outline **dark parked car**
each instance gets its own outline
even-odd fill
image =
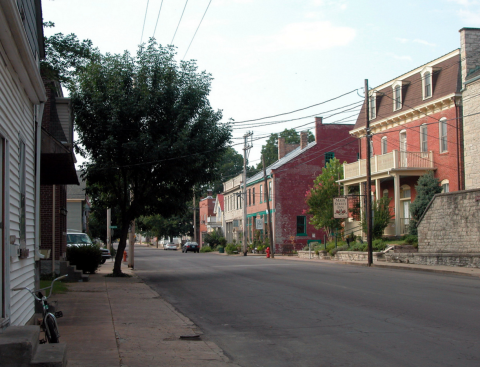
[[[185,253],[189,251],[197,252],[198,253],[200,249],[198,243],[194,242],[186,242],[182,247],[182,252]]]
[[[87,234],[67,229],[67,246],[74,246],[93,245],[93,243]],[[105,263],[107,259],[111,258],[111,254],[109,250],[105,248],[100,247],[100,249],[102,253],[102,257],[101,264]]]

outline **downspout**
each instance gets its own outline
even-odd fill
[[[457,103],[457,98],[453,97],[456,108],[457,140],[457,155],[458,177],[458,190],[465,190],[465,179],[464,158],[464,151],[463,120],[463,105]]]
[[[35,206],[34,247],[34,260],[37,261],[45,257],[40,252],[40,205],[41,201],[40,194],[40,173],[41,143],[41,123],[43,115],[45,103],[40,103],[40,105],[36,106],[37,114],[35,117],[35,126],[36,130],[35,143],[36,152],[35,159]]]

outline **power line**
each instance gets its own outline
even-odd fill
[[[186,51],[182,60],[185,59],[186,54],[187,54],[192,43],[202,22],[208,10],[212,0],[210,0],[204,13],[198,26]]]
[[[179,27],[179,26],[184,14],[184,12],[188,3],[188,0],[186,0],[185,6],[184,7],[179,21],[177,25],[177,27],[171,42],[170,44],[174,45],[173,44],[173,42]]]
[[[147,0],[146,12],[145,13],[144,21],[142,29],[142,32],[140,44],[141,44],[143,40],[144,26],[145,28],[146,19],[148,11],[149,0]]]
[[[259,118],[254,119],[235,122],[231,123],[233,124],[237,124],[257,121],[270,118],[276,117],[293,113],[308,109],[313,107],[321,105],[326,103],[340,98],[350,94],[358,90],[358,88],[351,91],[338,96],[328,100],[309,106],[303,108],[288,112],[278,114],[270,116]]]
[[[161,3],[157,18],[155,26],[153,36],[151,37],[155,37],[156,30],[157,28],[158,22],[160,15],[163,4],[163,0],[161,2]]]

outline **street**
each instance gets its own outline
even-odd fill
[[[480,281],[476,278],[439,274],[323,263],[313,263],[249,256],[222,256],[215,254],[182,253],[178,251],[165,251],[152,248],[137,247],[135,251],[135,272],[152,288],[198,326],[206,334],[202,337],[217,343],[231,360],[243,366],[478,366],[480,361],[478,325],[480,321],[478,306],[480,302]]]

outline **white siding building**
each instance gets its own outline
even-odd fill
[[[35,261],[39,259],[39,199],[39,177],[40,151],[40,123],[46,96],[39,69],[39,61],[43,56],[43,37],[41,7],[40,1],[12,0],[0,0],[0,275],[1,279],[0,302],[0,328],[12,325],[25,325],[34,315],[34,304],[32,296],[26,292],[15,292],[10,289],[17,287],[35,287]]]

